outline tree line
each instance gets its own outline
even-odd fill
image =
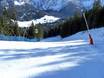
[[[60,22],[60,20],[54,23],[39,24],[35,25],[32,22],[31,25],[28,27],[24,27],[22,28],[18,26],[18,23],[16,17],[17,19],[17,16],[15,8],[12,9],[12,11],[10,11],[6,8],[4,8],[2,14],[0,16],[0,34],[2,34],[12,36],[19,36],[29,38],[31,39],[36,37],[35,32],[35,27],[38,26],[42,27],[43,31],[44,38],[60,35],[61,37],[65,37],[76,33],[80,31],[86,30],[86,26],[84,25],[86,25],[83,17],[82,14],[77,13],[71,17],[69,17],[69,19],[63,21],[62,19]],[[88,24],[90,29],[94,28],[103,27],[104,27],[104,8],[101,4],[100,0],[98,0],[94,2],[93,7],[93,8],[89,10],[85,10],[84,12],[87,19]]]
[[[76,13],[75,15],[69,18],[69,19],[59,26],[60,28],[60,33],[61,37],[64,37],[77,33],[77,32],[87,30],[84,18],[82,14]],[[93,8],[89,10],[85,10],[84,12],[89,26],[89,29],[95,28],[104,27],[104,6],[102,6],[100,0],[96,0],[93,5]]]

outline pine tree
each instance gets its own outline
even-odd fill
[[[93,7],[91,11],[89,11],[89,18],[88,16],[91,28],[95,28],[93,27],[98,25],[98,20],[99,16],[98,18],[99,12],[102,8],[101,4],[101,0],[95,0],[94,5],[93,3]]]
[[[34,38],[35,36],[35,27],[33,21],[27,31],[27,37],[30,38]]]
[[[3,8],[2,17],[1,15],[0,24],[1,24],[0,31],[1,34],[5,34],[6,31],[5,30],[6,26],[8,25],[10,20],[8,14],[8,12],[6,8]]]
[[[96,10],[101,9],[102,5],[101,7],[101,0],[95,0],[93,4],[93,9]]]
[[[13,31],[15,32],[13,34],[16,36],[20,36],[20,34],[19,30],[20,32],[19,27],[17,21],[14,23]]]

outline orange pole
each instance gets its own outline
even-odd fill
[[[89,35],[89,44],[94,45],[94,42],[92,37],[90,33]]]
[[[89,34],[89,38],[88,41],[89,39],[89,44],[94,45],[94,42],[92,37],[89,31],[89,25],[88,25],[86,17],[84,12],[83,15],[86,25],[87,29],[88,36]]]

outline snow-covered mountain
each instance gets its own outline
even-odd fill
[[[0,6],[1,6],[0,8],[5,6],[6,7],[10,9],[15,6],[16,10],[17,10],[18,18],[19,20],[26,19],[24,20],[36,19],[44,16],[45,15],[51,15],[61,17],[67,16],[66,17],[73,14],[73,12],[74,14],[76,10],[77,12],[77,8],[76,8],[80,2],[80,0],[0,0]],[[84,2],[83,0],[82,2]]]
[[[0,6],[4,7],[2,6],[4,6],[8,8],[15,6],[15,7],[17,11],[18,17],[19,20],[23,20],[23,19],[27,20],[40,18],[44,16],[44,15],[48,15],[60,17],[66,17],[72,15],[77,11],[80,10],[76,7],[84,7],[88,9],[89,8],[91,8],[94,1],[95,0],[0,0]],[[104,1],[102,0],[102,4]]]
[[[76,5],[83,4],[79,6],[85,6],[85,5],[89,6],[87,5],[91,3],[95,0],[1,0],[4,6],[5,4],[7,6],[11,4],[14,5],[16,5],[21,6],[27,4],[32,5],[36,8],[43,10],[50,10],[59,11],[68,5],[71,6],[68,4],[72,3]]]
[[[17,21],[20,28],[21,27],[29,27],[32,23],[33,21],[34,25],[41,23],[40,24],[48,23],[52,23],[58,20],[59,20],[59,18],[52,16],[45,15],[45,16],[39,19],[27,21]]]

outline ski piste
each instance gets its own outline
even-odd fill
[[[0,41],[0,77],[3,78],[50,78],[48,77],[57,78],[78,78],[82,77],[89,78],[102,78],[104,72],[103,67],[104,62],[103,61],[104,55],[103,50],[104,52],[104,39],[103,35],[104,31],[103,32],[104,28],[101,28],[97,29],[90,30],[90,31],[92,34],[96,43],[93,45],[89,45],[88,40],[87,34],[83,32],[80,32],[76,34],[66,38],[62,39],[59,40],[59,37],[46,39],[42,41],[38,42],[32,42],[14,41]],[[56,40],[56,41],[54,40],[55,38]],[[95,34],[97,35],[94,35]]]

